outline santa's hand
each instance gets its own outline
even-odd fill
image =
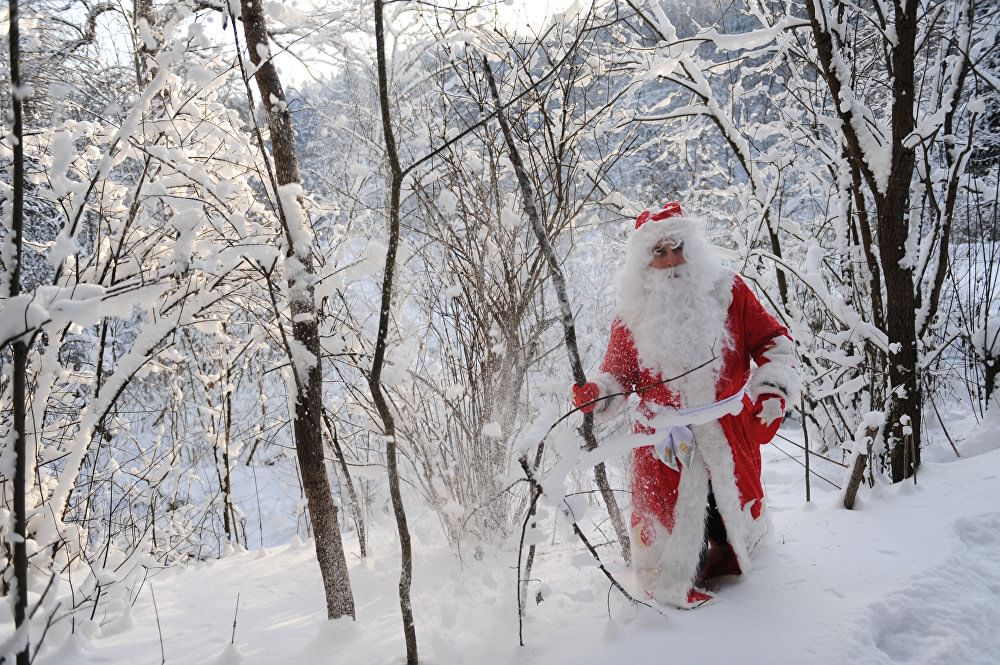
[[[759,399],[755,408],[755,414],[764,426],[770,426],[774,420],[783,419],[785,407],[785,400],[779,396],[773,395],[764,395]]]
[[[596,404],[596,400],[599,398],[600,392],[599,386],[595,383],[589,382],[583,385],[573,384],[571,388],[574,404],[582,412],[586,414],[594,411]]]
[[[785,399],[775,394],[761,394],[753,405],[751,423],[752,435],[756,443],[761,444],[768,443],[774,436],[782,423],[785,412]]]

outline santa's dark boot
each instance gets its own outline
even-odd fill
[[[716,544],[714,549],[710,546],[708,555],[702,567],[700,575],[700,580],[707,581],[716,578],[731,575],[741,575],[741,570],[735,553],[731,546],[727,543],[726,545],[720,545]]]

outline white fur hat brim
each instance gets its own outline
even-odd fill
[[[703,237],[704,221],[700,218],[689,216],[674,216],[661,220],[648,220],[629,234],[626,244],[629,250],[639,249],[648,250],[661,240],[668,239],[674,239],[684,242],[693,237]]]

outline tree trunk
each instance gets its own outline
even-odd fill
[[[986,409],[990,408],[989,403],[995,393],[1000,387],[998,384],[998,378],[1000,378],[1000,359],[992,356],[988,356],[985,362],[985,397]]]
[[[886,294],[885,328],[890,346],[888,384],[896,393],[891,399],[884,437],[889,454],[893,480],[897,482],[909,476],[919,464],[921,396],[918,389],[916,331],[916,301],[911,263],[900,264],[906,255],[906,245],[909,233],[910,188],[914,170],[914,149],[904,146],[904,139],[914,130],[914,67],[917,26],[916,6],[911,4],[907,15],[905,0],[893,0],[895,42],[891,44],[892,86],[893,96],[890,145],[891,157],[887,182],[883,183],[868,161],[860,139],[852,124],[854,112],[849,105],[839,104],[837,108],[852,165],[860,171],[875,201],[878,247]],[[817,0],[806,4],[817,51],[832,99],[844,100],[846,83],[833,62],[843,54],[838,53],[829,19]],[[906,445],[913,445],[912,459],[905,459]],[[859,214],[863,214],[863,201],[858,199]],[[865,217],[860,217],[863,232]]]
[[[28,585],[26,540],[27,496],[27,444],[25,433],[28,347],[25,339],[21,338],[13,343],[13,366],[12,389],[15,464],[13,493],[14,497],[14,537],[13,548],[16,595],[14,602],[15,627],[24,630],[23,647],[17,652],[16,665],[28,665],[30,640],[27,623]],[[9,58],[13,123],[13,191],[11,233],[14,255],[9,277],[8,291],[11,298],[19,295],[22,257],[24,220],[24,173],[22,89],[20,70],[18,1],[11,0],[9,7]]]
[[[886,320],[888,339],[895,352],[890,351],[889,382],[897,393],[890,405],[885,437],[890,456],[893,482],[898,482],[912,475],[920,463],[920,431],[922,400],[919,390],[917,372],[916,305],[912,268],[909,263],[903,266],[909,229],[910,190],[915,160],[914,149],[904,147],[904,139],[914,130],[914,67],[917,26],[916,5],[905,0],[894,0],[896,44],[892,52],[893,71],[893,103],[892,107],[891,170],[884,198],[876,195],[879,211],[878,235],[880,256],[884,273],[888,308]],[[905,454],[908,436],[912,436],[912,455],[909,460]]]
[[[290,231],[293,225],[305,225],[299,197],[282,195],[295,190],[281,188],[301,184],[291,118],[278,74],[271,60],[263,60],[261,54],[268,41],[261,0],[240,0],[248,53],[256,69],[255,78],[266,113],[272,146],[279,211],[288,244],[288,257],[300,263],[306,276],[303,280],[291,280],[288,285],[294,340],[308,351],[309,361],[302,362],[289,352],[289,358],[295,371],[297,392],[294,419],[295,446],[310,518],[315,536],[315,548],[325,589],[328,618],[333,619],[348,615],[355,617],[355,610],[338,520],[338,510],[333,500],[325,464],[322,437],[322,364],[317,312],[314,303],[314,291],[309,279],[315,274],[310,246],[303,246],[303,234]],[[299,210],[289,210],[288,206],[298,206]]]
[[[843,502],[844,507],[849,510],[853,509],[855,504],[857,493],[863,480],[867,461],[867,454],[856,454],[854,459],[851,476],[845,490]]]
[[[153,0],[134,0],[133,7],[133,37],[136,41],[134,47],[135,69],[137,86],[141,91],[150,82],[155,74],[150,68],[149,58],[158,50],[156,46],[148,44],[142,35],[142,24],[144,23],[147,30],[152,33],[156,25]]]
[[[16,596],[14,600],[15,618],[15,626],[19,629],[27,620],[27,602],[28,586],[26,540],[26,490],[27,482],[26,461],[27,449],[25,433],[27,366],[27,347],[21,340],[13,344],[13,401],[15,442],[14,505],[14,568],[16,587]],[[28,651],[30,644],[26,633],[23,644],[23,650],[17,653],[17,665],[25,665],[29,664]]]
[[[385,48],[383,6],[382,0],[374,0],[374,11],[379,104],[388,163],[391,177],[388,210],[389,237],[384,269],[378,331],[369,378],[369,385],[376,408],[382,421],[385,439],[390,494],[401,547],[401,573],[398,587],[408,665],[418,665],[418,654],[410,592],[412,577],[412,548],[401,491],[397,454],[396,431],[394,417],[382,390],[380,378],[385,356],[396,257],[399,239],[400,205],[403,174],[392,129]]]

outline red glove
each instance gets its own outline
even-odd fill
[[[779,428],[783,420],[785,409],[785,398],[775,394],[760,394],[752,407],[749,422],[750,435],[753,440],[760,445],[766,444],[772,440]],[[774,401],[768,400],[776,400],[781,406],[775,405]]]
[[[595,410],[596,404],[593,402],[599,398],[600,392],[598,384],[590,382],[583,385],[573,384],[571,388],[573,396],[574,405],[579,408],[584,413],[589,413]]]

